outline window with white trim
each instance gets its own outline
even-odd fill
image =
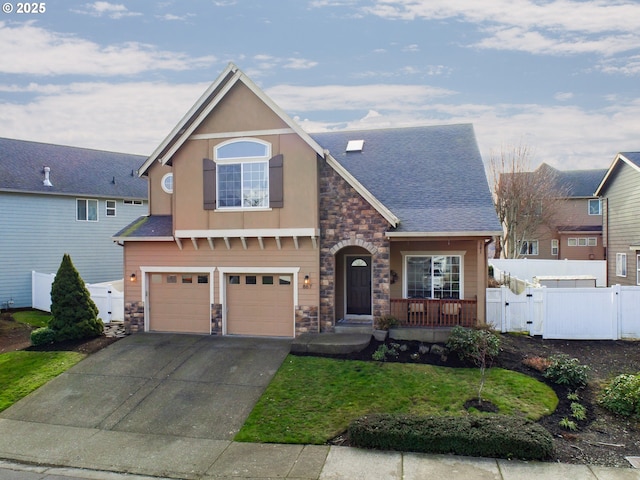
[[[520,243],[520,255],[538,255],[538,240],[525,240]]]
[[[588,204],[588,211],[589,215],[600,215],[602,214],[601,207],[601,200],[599,199],[589,199]]]
[[[551,255],[556,256],[559,254],[559,240],[557,239],[552,239],[551,242]]]
[[[141,200],[124,200],[123,203],[125,205],[143,205],[143,201]]]
[[[405,281],[407,298],[462,298],[462,257],[458,255],[406,255],[405,260]]]
[[[575,238],[571,237],[573,238],[568,238],[568,246],[572,247],[579,246],[597,246],[597,237],[579,237]]]
[[[104,203],[106,204],[106,216],[109,217],[115,217],[116,215],[116,201],[114,200],[108,200]]]
[[[162,177],[161,182],[161,186],[164,192],[171,194],[173,193],[173,173],[167,173]]]
[[[77,199],[76,204],[77,205],[76,212],[77,214],[76,219],[79,221],[98,221],[98,200],[88,199]]]
[[[636,284],[639,285],[640,285],[640,255],[638,255],[636,256],[637,264],[637,280]]]
[[[626,266],[627,257],[626,253],[616,253],[616,276],[622,277],[626,277],[627,275],[627,264]]]
[[[248,209],[269,207],[269,159],[271,155],[271,144],[255,139],[241,139],[222,143],[214,148],[214,154],[216,169],[216,180],[217,208],[235,208]]]

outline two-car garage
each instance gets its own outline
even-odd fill
[[[213,268],[209,271],[155,271],[159,268],[143,269],[148,291],[148,307],[145,312],[146,317],[145,322],[148,331],[211,334],[211,313],[213,304],[220,304],[222,310],[223,334],[233,335],[294,337],[294,291],[296,275],[292,272],[278,273],[271,272],[259,273],[254,272],[242,273],[220,271],[215,276]],[[214,288],[216,278],[218,285]]]

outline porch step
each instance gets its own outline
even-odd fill
[[[367,333],[336,333],[304,334],[294,339],[291,345],[291,353],[311,353],[334,354],[344,354],[358,352],[367,347],[372,339],[371,332]]]
[[[372,334],[373,328],[371,324],[345,323],[337,323],[334,328],[335,333],[356,334]]]

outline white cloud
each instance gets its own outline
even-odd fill
[[[216,59],[212,56],[194,58],[182,53],[158,50],[155,46],[134,42],[104,46],[76,36],[53,32],[37,26],[32,21],[14,26],[10,26],[0,21],[0,45],[3,45],[3,60],[0,64],[0,73],[23,74],[41,76],[77,74],[101,76],[132,75],[147,71],[168,70],[179,71],[210,66]]]
[[[535,104],[502,104],[454,103],[455,92],[421,85],[380,85],[305,87],[278,85],[265,90],[286,112],[299,116],[299,123],[308,131],[463,123],[473,123],[484,160],[502,145],[524,143],[536,152],[535,162],[544,161],[562,169],[581,168],[607,168],[617,151],[635,151],[639,149],[637,133],[640,129],[640,98],[609,97],[609,107],[590,111],[573,105],[546,106]],[[115,84],[103,82],[81,82],[66,85],[32,83],[27,85],[0,84],[0,92],[33,94],[27,104],[0,99],[0,130],[3,136],[132,153],[150,154],[207,88],[208,84],[171,84],[159,82],[131,82]]]
[[[573,98],[574,94],[571,92],[557,92],[554,96],[555,99],[559,101],[567,101]]]
[[[157,16],[159,19],[167,21],[186,21],[196,16],[195,14],[189,13],[182,15],[177,15],[168,13],[166,14]]]
[[[114,19],[120,19],[126,17],[139,16],[143,13],[129,11],[126,6],[120,4],[116,4],[104,1],[96,1],[96,2],[84,4],[82,9],[72,9],[71,11],[75,13],[90,15],[96,17],[100,17],[105,16]]]
[[[455,19],[476,25],[486,37],[473,46],[492,49],[525,51],[538,54],[555,54],[596,53],[608,55],[640,48],[640,37],[635,23],[628,20],[640,17],[640,3],[628,0],[611,1],[603,0],[552,0],[541,2],[530,0],[490,0],[479,2],[475,0],[462,0],[454,2],[447,0],[376,0],[373,6],[361,7],[361,11],[383,18],[408,21],[419,19],[432,20]]]
[[[456,93],[450,90],[420,85],[371,84],[354,86],[336,85],[331,85],[312,87],[289,85],[280,85],[266,89],[267,94],[273,97],[277,104],[286,111],[338,111],[367,109],[385,109],[414,111],[424,102],[428,102],[436,98],[449,96]]]
[[[102,83],[77,83],[63,86],[49,85],[37,86],[40,94],[25,104],[0,101],[0,129],[6,137],[139,154],[150,154],[188,110],[208,86],[204,84],[184,84],[172,85],[164,83],[145,82],[116,84]]]
[[[640,55],[636,55],[628,57],[612,59],[606,59],[595,68],[607,74],[621,74],[627,76],[636,76],[640,75]]]

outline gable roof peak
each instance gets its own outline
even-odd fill
[[[207,89],[154,151],[140,169],[139,175],[143,176],[154,161],[160,161],[163,165],[167,163],[173,155],[221,101],[234,85],[241,82],[261,100],[296,133],[319,155],[324,156],[323,149],[287,114],[259,87],[231,61],[225,69]]]

